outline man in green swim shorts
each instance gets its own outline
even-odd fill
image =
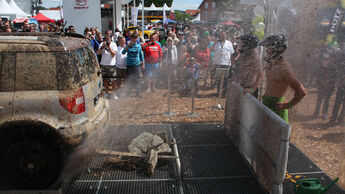
[[[271,35],[259,44],[266,47],[266,54],[264,59],[267,63],[268,67],[266,70],[266,74],[267,82],[265,94],[263,97],[263,103],[288,123],[288,109],[292,107],[302,100],[302,98],[306,95],[306,91],[304,87],[297,79],[293,73],[291,67],[285,60],[282,55],[287,47],[287,42],[286,38],[282,35]],[[294,90],[294,98],[290,101],[286,101],[284,94],[287,90],[289,86]]]

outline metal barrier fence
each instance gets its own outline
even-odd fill
[[[231,138],[234,143],[242,153],[252,167],[257,176],[260,183],[268,192],[275,194],[279,194],[283,193],[283,189],[282,184],[284,180],[287,165],[289,144],[289,139],[291,131],[291,126],[289,125],[272,111],[251,95],[247,93],[244,97],[242,93],[243,88],[233,82],[228,86],[225,111],[225,127]]]

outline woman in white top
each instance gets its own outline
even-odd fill
[[[178,62],[178,58],[177,49],[173,42],[173,38],[172,37],[168,37],[167,39],[167,43],[165,46],[164,45],[162,50],[163,52],[163,67],[161,76],[161,80],[166,87],[168,79],[169,76],[173,76],[175,75],[176,67]]]

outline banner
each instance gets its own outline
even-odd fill
[[[82,34],[83,34],[85,27],[96,27],[101,30],[101,15],[100,0],[63,0],[63,11],[64,21],[67,22],[66,27],[73,25],[77,33]]]
[[[331,42],[333,41],[333,37],[336,32],[338,28],[341,24],[338,23],[341,23],[343,20],[344,10],[345,6],[345,2],[342,0],[340,0],[338,4],[338,6],[330,23],[329,29],[329,33],[326,38],[327,42]]]
[[[132,12],[131,10],[132,14],[131,16],[132,20],[133,21],[131,21],[133,26],[137,26],[137,22],[138,12],[138,8],[136,7],[132,7]]]
[[[166,18],[166,13],[164,5],[163,8],[163,24],[166,24],[167,23]]]

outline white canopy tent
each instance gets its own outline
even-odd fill
[[[15,11],[17,19],[19,17],[30,17],[31,15],[26,13],[20,8],[19,8],[15,2],[13,1],[15,0],[10,0],[9,4],[8,5],[13,9],[11,10]]]
[[[198,13],[198,14],[195,18],[191,20],[192,23],[196,23],[200,22],[200,13]]]
[[[163,11],[163,8],[167,11],[173,11],[172,7],[168,7],[166,3],[163,5],[163,7],[156,7],[153,2],[150,7],[144,7],[144,11]],[[142,3],[140,3],[137,8],[140,10],[142,10]]]
[[[7,17],[12,20],[16,18],[16,11],[12,9],[10,5],[8,4],[6,0],[0,0],[0,16],[3,17]]]

